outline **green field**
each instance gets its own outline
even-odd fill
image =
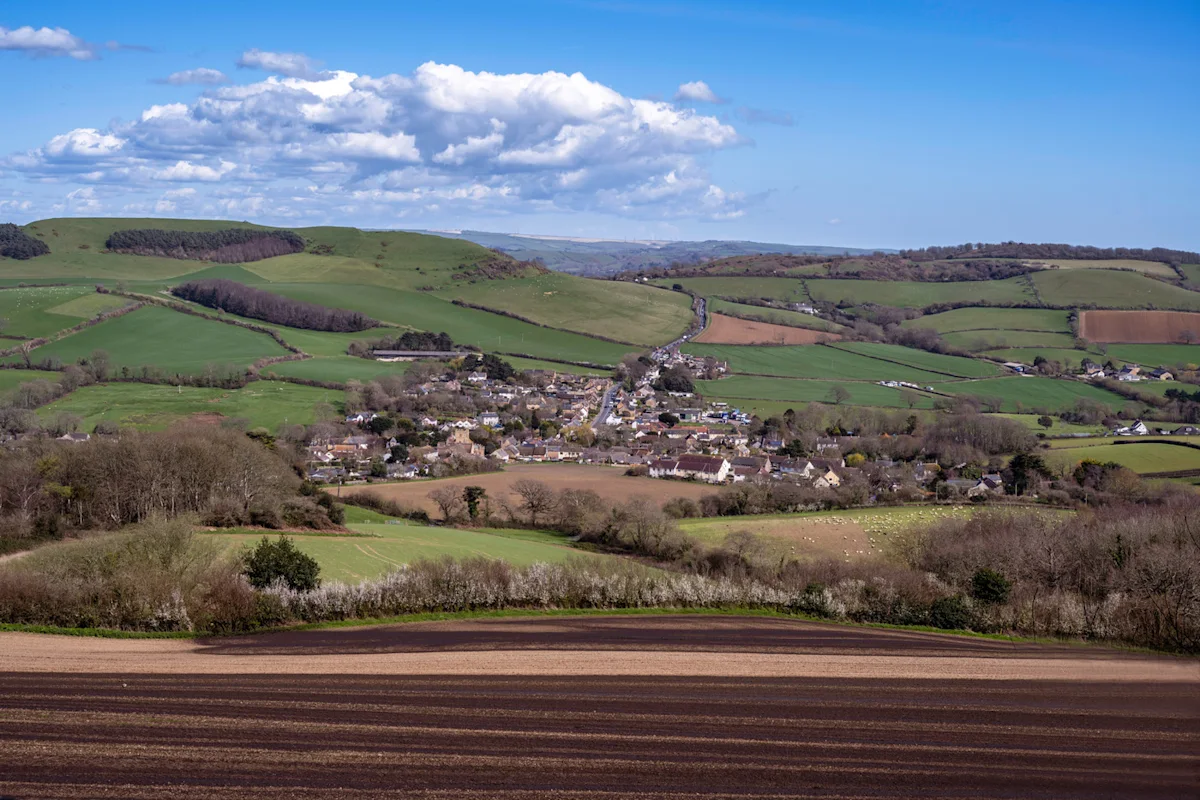
[[[1070,349],[1074,347],[1075,337],[1068,333],[1029,331],[998,330],[996,331],[968,331],[947,333],[942,335],[943,340],[950,345],[973,352],[978,352],[990,350],[1032,347],[1041,347],[1059,349]]]
[[[657,286],[668,287],[678,284],[701,296],[708,297],[754,298],[793,302],[807,302],[809,298],[804,291],[804,285],[800,280],[787,278],[757,277],[743,278],[721,277],[666,279],[653,281]]]
[[[61,378],[61,374],[57,372],[20,369],[0,369],[0,393],[6,393],[16,389],[20,384],[41,380],[56,382]]]
[[[905,380],[915,382],[929,382],[945,380],[946,376],[895,363],[872,358],[825,345],[757,346],[689,344],[683,348],[686,352],[701,356],[711,356],[729,363],[729,370],[734,373],[800,378],[826,378],[868,381],[887,380]]]
[[[310,359],[277,363],[265,367],[260,371],[264,378],[273,375],[335,383],[344,383],[350,380],[366,382],[391,375],[402,375],[412,362],[382,362],[350,356],[319,356]]]
[[[902,327],[927,328],[943,333],[971,331],[1028,331],[1069,332],[1068,312],[1048,309],[960,308],[936,314],[922,316],[902,323]]]
[[[1060,348],[1011,348],[991,350],[979,354],[1003,362],[1013,362],[1031,365],[1036,358],[1041,357],[1047,360],[1057,362],[1072,369],[1079,368],[1083,360],[1088,359],[1099,364],[1103,364],[1110,360],[1119,365],[1124,362],[1110,354],[1104,356],[1097,352]]]
[[[518,565],[526,565],[537,562],[558,563],[571,559],[613,557],[587,553],[572,547],[566,537],[543,532],[485,529],[467,530],[396,523],[357,523],[350,526],[355,536],[288,534],[299,549],[316,559],[320,565],[322,580],[354,583],[378,577],[407,563],[422,559],[437,559],[448,556],[456,559],[483,558],[503,560]],[[204,535],[222,543],[231,554],[253,545],[270,532],[240,530],[235,532],[211,531]]]
[[[1190,283],[1200,285],[1200,264],[1187,264],[1181,266],[1181,268]]]
[[[1186,290],[1136,273],[1105,270],[1052,270],[1033,274],[1033,280],[1044,303],[1059,306],[1075,306],[1090,304],[1106,308],[1144,308],[1152,306],[1161,309],[1200,310],[1200,293]]]
[[[873,281],[830,279],[825,280],[811,279],[806,282],[814,300],[853,305],[868,303],[890,306],[920,308],[940,303],[1000,302],[1032,302],[1034,298],[1021,278],[1012,278],[1000,281],[970,281],[937,283],[902,281]]]
[[[1069,469],[1084,459],[1118,463],[1139,474],[1200,469],[1200,449],[1163,443],[1140,442],[1127,444],[1112,444],[1097,446],[1055,449],[1045,455],[1046,463]]]
[[[1081,398],[1096,401],[1114,408],[1119,408],[1129,401],[1111,392],[1081,381],[1031,376],[1015,376],[938,384],[938,389],[950,394],[1003,399],[1002,410],[1008,412],[1033,411],[1044,409],[1054,411],[1070,408]]]
[[[1177,277],[1175,272],[1168,264],[1161,262],[1127,259],[1031,259],[1032,263],[1043,263],[1049,265],[1054,265],[1063,270],[1086,269],[1131,270],[1172,279]]]
[[[117,383],[86,386],[38,410],[38,416],[47,421],[60,412],[75,414],[83,419],[82,430],[91,431],[96,422],[103,420],[141,429],[163,429],[175,422],[193,416],[245,419],[251,427],[265,427],[273,431],[283,424],[310,424],[316,421],[313,407],[322,402],[339,408],[345,394],[340,391],[269,381],[256,381],[239,390],[229,390],[130,383]]]
[[[775,324],[825,331],[836,332],[844,329],[843,326],[809,314],[788,310],[736,303],[712,297],[708,302],[708,312],[737,317],[762,320]]]
[[[1065,422],[1057,417],[1051,417],[1052,423],[1051,428],[1044,428],[1038,421],[1042,415],[1034,414],[999,413],[994,416],[1006,418],[1020,423],[1036,433],[1043,433],[1051,437],[1082,433],[1104,433],[1107,429],[1102,425],[1082,425]]]
[[[1145,366],[1159,366],[1172,367],[1183,366],[1194,370],[1200,363],[1200,345],[1168,344],[1111,344],[1107,349],[1109,356]]]
[[[239,327],[196,317],[156,306],[148,306],[35,349],[32,354],[34,362],[56,355],[65,364],[75,363],[97,350],[106,351],[114,368],[154,366],[170,373],[198,374],[210,365],[248,366],[259,358],[287,355],[287,351],[266,335]]]
[[[93,287],[73,286],[55,286],[51,287],[27,287],[0,290],[0,319],[5,320],[0,332],[12,336],[27,338],[46,337],[107,311],[127,305],[128,301],[123,298],[97,294]]]
[[[615,365],[625,355],[637,348],[541,327],[500,315],[453,305],[448,301],[429,294],[376,287],[300,283],[271,285],[270,291],[300,300],[361,311],[376,319],[413,329],[448,333],[457,343],[472,344],[492,351],[523,354],[538,358],[561,359],[609,365]]]
[[[669,343],[683,333],[692,321],[691,296],[633,282],[584,279],[561,273],[551,273],[533,277],[457,285],[440,293],[445,297],[461,300],[510,313],[547,326],[649,346]]]
[[[500,356],[517,370],[539,370],[555,372],[562,374],[584,375],[591,376],[610,376],[612,371],[584,367],[562,362],[541,360],[510,356]]]
[[[917,349],[881,343],[865,342],[838,342],[830,345],[831,347],[897,363],[923,370],[958,377],[990,377],[1002,374],[1003,370],[993,363],[982,360],[932,353]]]
[[[834,402],[830,392],[838,385],[850,394],[845,405],[872,406],[896,408],[908,408],[907,395],[900,390],[868,382],[838,381],[760,377],[735,375],[714,381],[697,381],[697,390],[707,400],[724,401],[744,409],[752,404],[742,401],[767,401],[784,404],[784,409],[808,402]],[[915,408],[932,408],[932,400],[929,396],[917,393]],[[770,413],[777,413],[772,405]]]

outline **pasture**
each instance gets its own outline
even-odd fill
[[[876,281],[833,279],[810,279],[806,281],[813,300],[852,305],[867,303],[890,306],[921,308],[941,303],[1006,302],[1035,302],[1035,298],[1020,277],[997,281],[970,281],[937,283],[905,281]]]
[[[1027,347],[1025,348],[1009,348],[990,350],[978,354],[1002,362],[1012,362],[1030,365],[1039,357],[1061,364],[1065,367],[1074,369],[1079,367],[1085,359],[1102,364],[1110,360],[1119,365],[1124,362],[1110,353],[1104,354],[1097,352],[1073,349],[1046,347]]]
[[[40,380],[56,382],[61,378],[61,374],[57,372],[36,370],[16,369],[0,369],[0,394],[5,394],[15,389],[22,384]]]
[[[810,314],[790,310],[732,302],[713,297],[708,299],[708,311],[712,313],[766,322],[778,325],[785,325],[822,331],[837,332],[843,329],[840,325]]]
[[[382,483],[345,486],[341,490],[348,494],[372,492],[411,508],[424,510],[436,517],[440,516],[437,506],[427,495],[435,489],[446,486],[461,488],[470,485],[482,486],[493,500],[512,495],[512,483],[522,479],[531,479],[543,482],[556,490],[569,489],[587,489],[595,491],[604,499],[614,502],[623,502],[636,495],[644,495],[660,503],[675,497],[699,498],[715,491],[714,487],[696,483],[625,476],[625,467],[569,464],[514,464],[499,472],[432,480],[416,480],[393,483]]]
[[[247,367],[260,358],[287,355],[287,351],[265,334],[181,313],[157,306],[147,306],[117,318],[106,321],[35,349],[30,356],[35,362],[48,357],[57,357],[65,364],[75,363],[98,350],[106,351],[111,365],[116,368],[157,367],[170,374],[199,374],[207,367],[229,365]]]
[[[1200,310],[1200,294],[1135,273],[1109,270],[1049,270],[1032,274],[1032,279],[1043,302],[1050,305],[1068,307],[1089,304],[1104,308],[1141,308],[1152,306],[1162,309]]]
[[[1106,270],[1131,270],[1151,275],[1172,279],[1177,277],[1176,273],[1168,264],[1161,262],[1130,259],[1030,259],[1031,263],[1042,264],[1054,267],[1061,270],[1097,269]]]
[[[685,352],[700,356],[709,356],[728,362],[730,372],[743,374],[781,377],[843,379],[872,381],[885,380],[902,380],[925,383],[944,380],[947,376],[892,362],[878,359],[830,346],[819,345],[774,347],[768,346],[714,345],[689,343],[682,348]]]
[[[572,547],[567,537],[549,533],[501,529],[476,529],[466,530],[393,522],[383,523],[358,523],[350,525],[351,535],[293,532],[287,534],[300,550],[317,560],[323,580],[355,583],[378,577],[407,563],[423,559],[453,558],[457,559],[482,558],[505,561],[522,566],[537,562],[558,563],[573,558],[613,558],[589,553]],[[264,536],[275,537],[272,531],[252,530],[223,531],[218,529],[204,532],[206,537],[218,543],[231,555],[253,546]]]
[[[50,287],[21,287],[0,290],[0,319],[4,320],[0,332],[10,336],[29,338],[47,337],[107,311],[125,306],[129,302],[123,298],[97,294],[93,287],[73,286],[54,286]]]
[[[588,279],[560,273],[552,273],[530,277],[459,284],[440,293],[448,299],[457,299],[514,314],[546,326],[648,346],[665,344],[675,339],[687,329],[693,318],[690,295],[637,283]]]
[[[1013,412],[1046,410],[1057,411],[1072,407],[1080,399],[1093,400],[1115,409],[1123,407],[1127,401],[1122,397],[1097,386],[1081,381],[1032,376],[1015,376],[997,378],[941,383],[937,389],[948,394],[994,399],[1000,402],[1002,411]]]
[[[869,382],[816,380],[734,375],[714,381],[696,381],[697,390],[707,400],[725,401],[744,410],[751,407],[759,414],[765,409],[769,415],[809,402],[835,403],[834,389],[839,386],[847,395],[845,405],[929,409],[933,407],[932,397],[912,391],[907,392]],[[754,401],[771,401],[772,405],[768,406]]]
[[[351,380],[366,382],[388,376],[402,375],[412,362],[384,362],[348,356],[319,356],[310,359],[284,362],[269,365],[261,370],[262,377],[274,375],[335,383],[344,383]]]
[[[1200,363],[1200,345],[1168,344],[1114,344],[1107,347],[1108,357],[1148,366],[1183,367],[1194,370]]]
[[[1080,313],[1080,335],[1092,342],[1115,343],[1175,343],[1192,344],[1200,341],[1200,313],[1167,311],[1109,311],[1087,310]]]
[[[1118,463],[1135,472],[1142,474],[1191,470],[1200,470],[1200,449],[1157,442],[1137,442],[1125,444],[1112,443],[1100,446],[1053,449],[1044,455],[1047,464],[1062,469],[1070,470],[1083,459]]]
[[[1068,312],[1059,310],[1014,308],[961,308],[935,314],[922,316],[902,323],[902,327],[927,328],[943,333],[975,331],[1016,331],[1069,332]]]
[[[866,342],[844,342],[830,346],[873,358],[889,361],[927,371],[957,377],[988,377],[1002,374],[1003,370],[995,364],[987,361],[928,352],[923,350],[882,343]]]
[[[836,333],[747,320],[712,312],[708,325],[702,333],[692,338],[692,342],[701,343],[744,345],[760,344],[781,345],[791,345],[814,344],[818,342],[840,338]]]
[[[997,330],[995,331],[973,331],[953,332],[942,335],[942,339],[950,345],[972,352],[979,352],[1000,349],[1039,347],[1059,349],[1073,349],[1076,339],[1069,333],[1030,331]]]
[[[70,413],[83,418],[82,430],[91,431],[100,420],[115,422],[123,427],[159,430],[186,419],[215,422],[226,419],[244,419],[250,427],[264,427],[273,431],[283,424],[310,424],[316,421],[315,408],[319,403],[339,407],[343,400],[343,391],[269,381],[256,381],[240,389],[231,390],[132,383],[99,384],[80,388],[68,395],[38,410],[38,416],[47,421],[60,412]]]
[[[799,280],[790,278],[760,277],[682,277],[652,281],[657,286],[668,287],[679,284],[698,295],[705,297],[718,296],[722,297],[773,300],[788,302],[805,302],[809,300],[804,290],[804,284]]]

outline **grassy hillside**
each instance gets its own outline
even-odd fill
[[[1003,403],[1002,410],[1008,412],[1043,410],[1056,411],[1071,408],[1080,398],[1097,401],[1117,410],[1128,402],[1122,397],[1097,386],[1080,381],[1024,376],[1015,376],[989,379],[943,383],[938,386],[938,390],[951,394],[1000,399]]]
[[[273,364],[263,369],[262,373],[264,377],[277,376],[299,378],[334,383],[344,383],[350,380],[366,382],[387,376],[403,374],[411,362],[381,362],[343,355],[338,356],[320,356],[300,361],[292,361]]]
[[[881,380],[903,380],[917,382],[931,382],[945,380],[947,376],[823,345],[773,346],[754,346],[689,344],[683,349],[698,356],[711,356],[728,362],[730,371],[736,373],[797,378],[820,378],[876,381]]]
[[[1193,292],[1134,273],[1108,270],[1059,270],[1041,272],[1034,275],[1033,281],[1044,304],[1066,306],[1093,304],[1100,307],[1117,308],[1145,308],[1151,306],[1162,309],[1200,310],[1200,292]]]
[[[758,405],[748,401],[768,401],[780,403],[779,408],[771,408],[770,413],[779,413],[788,407],[795,408],[809,402],[831,403],[835,401],[834,387],[840,387],[849,394],[844,404],[908,409],[911,393],[905,394],[899,390],[869,382],[780,378],[735,375],[714,381],[697,381],[697,390],[708,400],[726,401],[735,406]],[[922,394],[915,397],[915,408],[933,408],[932,397]]]
[[[764,320],[770,323],[830,332],[836,332],[844,329],[843,326],[809,314],[788,310],[732,302],[710,297],[708,301],[708,312],[749,319]]]
[[[1148,443],[1111,444],[1100,446],[1056,449],[1045,455],[1047,463],[1062,468],[1070,469],[1084,459],[1118,463],[1138,473],[1172,472],[1186,470],[1200,469],[1200,449],[1169,444],[1148,442]]]
[[[287,355],[287,351],[266,335],[239,327],[191,316],[155,306],[149,306],[104,322],[38,348],[32,353],[35,361],[56,356],[65,364],[74,363],[98,350],[106,351],[114,368],[154,366],[171,373],[198,374],[210,365],[248,366],[259,358]]]
[[[678,284],[699,295],[706,297],[756,298],[776,300],[788,302],[805,302],[809,300],[802,281],[789,278],[756,277],[744,278],[722,277],[701,277],[657,280],[652,283],[664,287],[669,287]]]
[[[903,307],[920,308],[942,303],[963,303],[978,302],[1011,303],[1035,302],[1033,295],[1021,277],[998,281],[967,281],[940,283],[905,281],[871,281],[835,279],[806,281],[813,300],[854,305],[865,303]]]
[[[927,328],[943,333],[978,331],[1036,331],[1069,333],[1068,312],[1058,310],[1013,308],[960,308],[936,314],[922,316],[902,323],[903,328]]]
[[[97,294],[91,286],[55,286],[0,289],[0,317],[4,322],[0,331],[9,336],[28,338],[45,337],[105,312],[125,306],[130,302],[123,298]]]
[[[889,344],[865,342],[839,342],[829,346],[839,349],[932,372],[958,377],[988,377],[1002,374],[1003,370],[992,362],[954,356],[931,353],[926,351]]]

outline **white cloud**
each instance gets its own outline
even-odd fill
[[[256,48],[244,52],[237,62],[237,67],[260,69],[267,72],[296,78],[319,79],[324,75],[317,69],[318,63],[303,54],[295,53],[282,53],[263,51]]]
[[[197,68],[173,73],[159,82],[171,85],[192,85],[213,86],[230,83],[230,79],[221,71],[210,68]]]
[[[50,57],[68,57],[78,60],[93,60],[98,58],[97,47],[72,34],[64,28],[52,28],[44,27],[36,29],[29,25],[14,29],[0,27],[0,50],[23,51],[35,56]]]
[[[694,81],[681,84],[676,93],[674,99],[681,102],[697,102],[719,104],[728,102],[716,94],[705,81]]]
[[[357,214],[373,219],[459,207],[509,212],[586,210],[660,218],[692,217],[718,219],[736,217],[750,201],[744,195],[713,185],[704,164],[713,154],[746,141],[730,123],[672,103],[630,98],[579,73],[493,74],[430,62],[405,75],[365,76],[334,70],[317,73],[308,57],[248,51],[242,62],[274,68],[275,74],[250,84],[210,87],[192,102],[150,106],[133,120],[101,128],[79,128],[51,138],[44,146],[0,160],[0,166],[31,181],[122,187],[126,200],[151,209],[161,202],[186,213],[301,215],[319,221],[353,202]],[[195,184],[197,194],[170,198],[159,194],[163,182]]]

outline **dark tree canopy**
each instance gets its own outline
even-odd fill
[[[154,229],[132,229],[113,232],[107,240],[106,247],[115,252],[224,263],[248,262],[303,251],[306,242],[299,234],[285,230],[235,229],[196,232]]]
[[[395,350],[443,352],[454,350],[455,345],[451,337],[443,333],[409,331],[394,337],[384,337],[369,343],[372,350]]]
[[[378,322],[360,312],[326,307],[291,299],[226,279],[212,279],[184,283],[172,288],[172,293],[181,299],[241,316],[295,328],[337,332],[354,332],[376,327]]]
[[[310,556],[300,551],[289,537],[280,535],[275,542],[264,536],[253,550],[245,555],[243,571],[251,585],[260,588],[266,588],[281,579],[289,588],[299,591],[311,591],[320,585],[318,562]]]
[[[21,260],[25,260],[50,253],[50,249],[44,242],[28,235],[17,225],[9,223],[0,224],[0,257],[6,257]]]
[[[1037,244],[1013,242],[996,244],[965,244],[900,251],[900,256],[919,262],[961,258],[1010,258],[1039,260],[1054,259],[1123,259],[1155,261],[1171,264],[1200,263],[1200,253],[1163,248],[1106,248],[1049,243]]]

